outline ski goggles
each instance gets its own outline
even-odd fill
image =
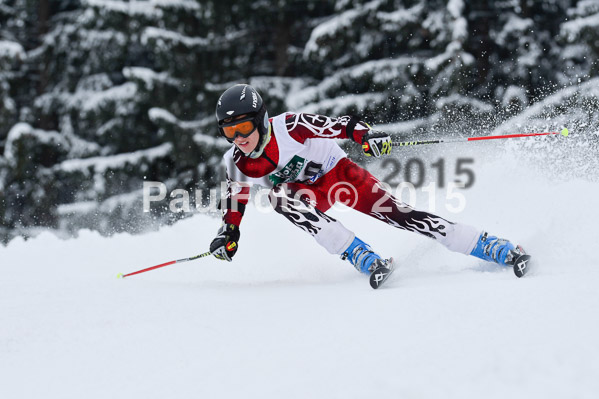
[[[253,120],[247,120],[234,125],[221,127],[221,133],[228,141],[232,142],[238,137],[246,138],[250,136],[256,128]]]

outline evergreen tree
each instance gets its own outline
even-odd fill
[[[468,37],[468,22],[464,16],[465,10],[464,2],[460,0],[441,1],[433,0],[414,1],[388,1],[340,2],[335,14],[314,28],[304,50],[304,57],[312,63],[312,70],[323,71],[328,77],[315,87],[309,87],[289,102],[290,106],[311,111],[337,114],[348,113],[359,113],[364,117],[377,122],[403,121],[430,116],[439,106],[447,111],[451,104],[462,107],[473,104],[460,99],[474,86],[474,57],[465,50]],[[341,102],[334,100],[340,95],[347,97]]]
[[[25,22],[15,6],[14,2],[10,2],[2,0],[0,3],[0,150],[0,154],[3,153],[5,139],[10,127],[16,123],[18,119],[18,106],[15,97],[16,90],[15,85],[16,75],[18,74],[19,68],[25,56],[25,50],[21,42],[24,38],[17,33],[21,31],[20,26],[25,25]]]
[[[252,1],[180,0],[0,0],[0,216],[3,239],[16,234],[29,234],[42,225],[73,231],[81,227],[93,227],[107,234],[116,231],[142,231],[145,226],[172,222],[186,214],[168,212],[168,199],[153,208],[152,217],[142,213],[141,190],[144,180],[161,180],[170,188],[198,189],[217,186],[221,155],[229,145],[215,137],[214,107],[219,94],[233,83],[248,82],[261,91],[272,116],[288,109],[332,115],[355,114],[392,132],[408,135],[440,135],[455,132],[482,133],[500,125],[508,128],[522,111],[542,100],[549,110],[531,115],[531,122],[550,117],[567,120],[552,92],[598,77],[599,8],[594,0],[520,0],[468,2],[464,0],[256,0]],[[593,95],[564,96],[594,127]]]
[[[575,6],[567,10],[568,20],[560,25],[560,38],[563,48],[559,55],[563,66],[558,74],[558,78],[561,84],[566,85],[586,80],[592,77],[599,76],[599,2],[595,1],[584,0],[578,2]]]

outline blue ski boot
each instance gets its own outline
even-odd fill
[[[510,265],[509,261],[511,260],[510,252],[516,249],[512,243],[505,239],[499,239],[494,236],[489,236],[487,232],[483,232],[479,238],[471,254],[472,255],[486,261],[493,262],[503,265]]]
[[[528,271],[527,264],[531,257],[525,253],[523,249],[520,245],[516,246],[507,240],[498,238],[494,236],[489,236],[487,232],[483,232],[479,238],[474,248],[470,254],[486,261],[498,263],[503,266],[513,266],[515,274],[520,278]]]
[[[370,275],[370,284],[372,288],[377,289],[384,283],[394,270],[394,265],[393,258],[388,259],[383,259],[372,250],[370,246],[358,238],[356,236],[353,241],[340,257],[344,260],[348,260],[359,272]]]
[[[381,257],[373,251],[371,247],[356,236],[353,241],[341,256],[343,260],[348,260],[360,273],[368,274],[372,271],[371,267],[382,261]]]

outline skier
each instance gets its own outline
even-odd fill
[[[436,215],[414,209],[387,192],[373,175],[350,160],[333,139],[349,139],[361,145],[366,156],[378,157],[391,153],[392,142],[388,134],[372,130],[367,124],[354,116],[330,117],[301,113],[284,113],[269,119],[263,99],[254,88],[245,84],[230,86],[217,101],[216,114],[220,134],[234,145],[224,155],[227,171],[227,191],[220,206],[223,213],[223,223],[209,249],[218,259],[231,261],[238,249],[241,222],[252,183],[271,188],[269,198],[274,210],[313,236],[329,253],[338,255],[347,260],[360,272],[370,275],[372,288],[377,288],[393,270],[393,258],[385,259],[340,222],[324,213],[342,196],[356,210],[369,215],[395,227],[417,233],[436,240],[451,250],[503,265],[514,265],[518,259],[524,260],[524,251],[507,240],[498,238],[469,225],[449,221]],[[526,270],[526,259],[519,267],[520,273],[514,268],[519,278]]]

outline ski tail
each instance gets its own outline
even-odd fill
[[[524,250],[521,245],[517,245],[517,252],[510,263],[513,265],[513,269],[515,274],[519,279],[528,273],[530,269],[530,262],[532,258],[531,255],[527,254]]]
[[[374,289],[378,289],[388,279],[395,269],[395,264],[393,258],[389,258],[388,260],[381,262],[380,266],[376,268],[371,272],[370,277],[370,286]]]

